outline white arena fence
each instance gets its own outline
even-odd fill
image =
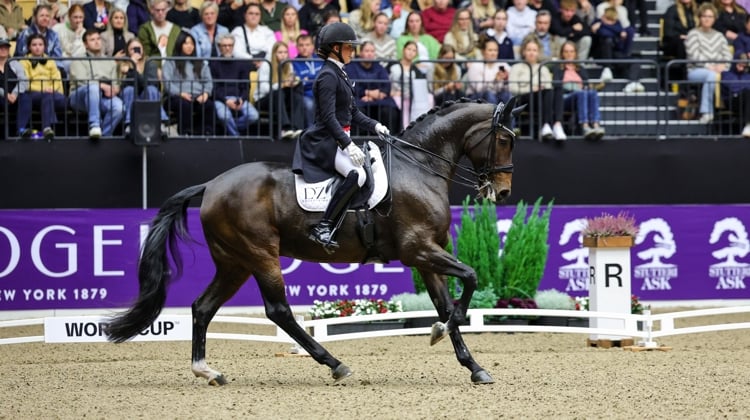
[[[472,309],[468,311],[469,324],[460,327],[463,333],[510,332],[542,332],[588,334],[603,334],[622,337],[643,338],[647,343],[656,338],[675,335],[743,329],[750,329],[750,322],[739,322],[676,328],[674,320],[708,316],[732,314],[747,314],[750,321],[750,305],[733,307],[694,310],[657,314],[646,313],[642,315],[601,312],[532,309]],[[71,316],[67,317],[53,317],[0,321],[0,328],[8,328],[39,325],[45,325],[44,335],[0,338],[0,344],[11,344],[37,342],[59,343],[68,342],[106,342],[102,329],[106,318],[102,316]],[[405,320],[413,318],[436,318],[435,311],[412,311],[392,313],[311,320],[305,320],[298,316],[298,322],[320,342],[405,335],[429,335],[431,327],[404,328],[400,323],[395,328],[364,332],[329,334],[329,327],[336,325],[369,322]],[[191,339],[192,323],[190,315],[174,315],[162,314],[150,329],[143,332],[135,341],[187,341]],[[515,325],[489,323],[486,316],[499,317],[550,317],[602,319],[622,320],[622,329],[550,325]],[[207,338],[214,339],[288,343],[295,343],[286,333],[276,326],[274,334],[257,334],[209,332]],[[266,318],[238,316],[216,316],[211,324],[232,324],[270,326],[276,325]],[[639,320],[646,326],[643,330],[636,328]],[[658,323],[658,329],[650,328]]]

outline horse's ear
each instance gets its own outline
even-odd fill
[[[495,116],[494,121],[495,125],[500,125],[508,127],[512,126],[512,118],[515,113],[515,109],[514,107],[517,99],[515,96],[510,98],[508,102],[504,104],[499,104],[495,112]]]

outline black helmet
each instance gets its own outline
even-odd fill
[[[330,54],[333,45],[337,43],[359,45],[361,43],[352,27],[347,24],[340,22],[334,22],[321,28],[316,38],[316,40],[318,55],[325,59]]]

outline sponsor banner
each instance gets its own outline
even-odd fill
[[[588,294],[588,249],[582,247],[581,231],[585,225],[584,218],[625,211],[634,216],[641,230],[632,251],[632,292],[646,300],[748,299],[747,279],[750,275],[750,245],[747,229],[750,224],[750,205],[700,206],[554,206],[550,222],[548,261],[539,289],[558,289],[575,296]],[[149,222],[157,210],[121,209],[92,209],[88,210],[24,210],[0,211],[0,310],[113,308],[129,306],[137,295],[137,256]],[[293,305],[310,305],[317,299],[388,298],[396,293],[413,292],[410,270],[397,262],[373,265],[312,263],[282,257],[281,261],[289,303]],[[170,286],[167,303],[171,307],[188,307],[211,282],[214,268],[203,239],[197,208],[189,210],[189,229],[196,243],[179,244],[184,263],[184,276]],[[229,302],[228,306],[263,306],[256,283],[250,279]],[[498,231],[503,241],[515,210],[515,206],[499,206],[498,211]],[[461,207],[453,207],[453,231],[460,222]]]
[[[44,335],[46,343],[79,343],[108,342],[104,330],[107,320],[99,316],[78,316],[74,317],[47,317],[44,321]],[[153,324],[134,337],[131,341],[188,341],[192,339],[192,330],[191,317],[187,315],[160,315]]]

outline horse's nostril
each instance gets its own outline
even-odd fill
[[[499,196],[504,199],[510,196],[510,189],[503,189],[498,192],[498,194]]]

